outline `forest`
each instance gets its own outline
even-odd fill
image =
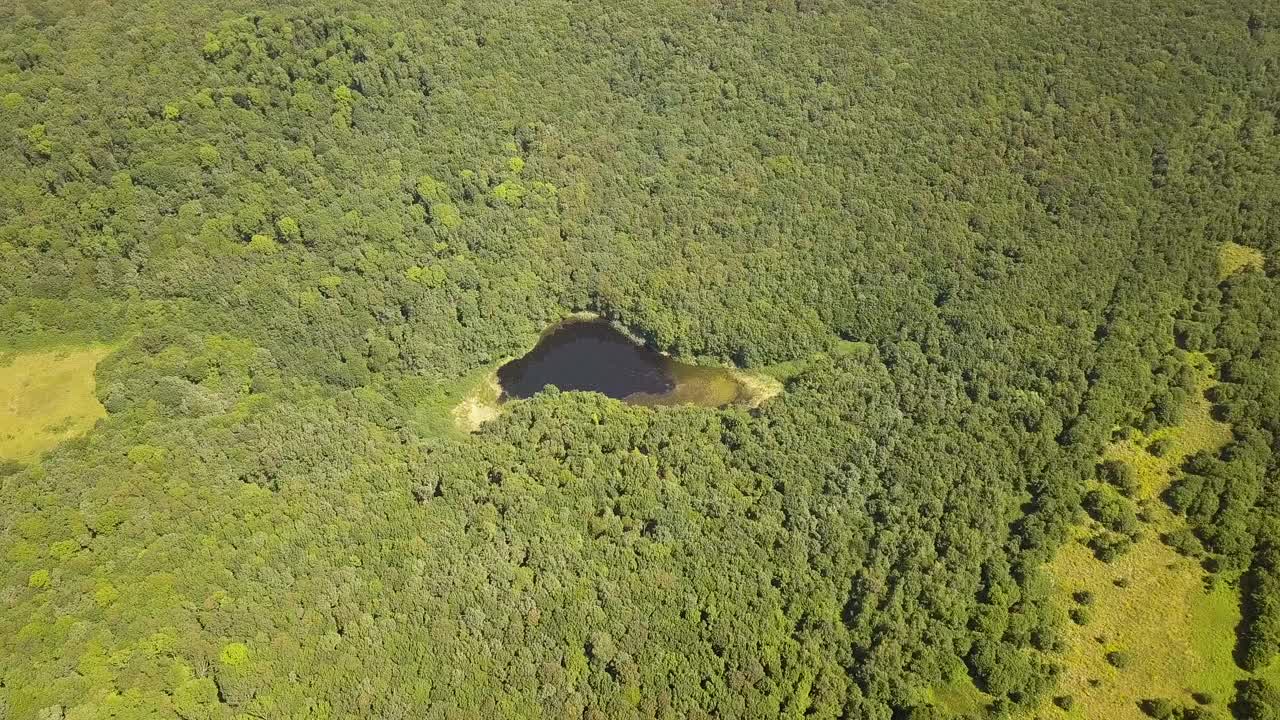
[[[0,19],[0,720],[438,718],[785,718],[826,720],[1280,719],[1280,5],[1268,0],[710,0],[409,2],[405,0],[8,0]],[[529,350],[549,325],[588,312],[674,359],[773,379],[782,390],[749,405],[649,407],[552,387],[462,426],[456,414],[502,363]],[[1179,621],[1165,579],[1222,606],[1217,622],[1127,645],[1105,629],[1129,621],[1113,597]],[[1174,639],[1196,649],[1176,663],[1212,662],[1203,677],[1150,668]],[[1151,599],[1125,564],[1160,555]]]

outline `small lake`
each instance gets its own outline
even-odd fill
[[[596,320],[570,320],[550,327],[529,353],[500,367],[497,372],[503,398],[528,398],[550,384],[563,391],[593,391],[634,404],[649,405],[670,405],[690,403],[714,407],[724,406],[747,398],[747,390],[731,370],[682,363],[639,344],[607,322]]]

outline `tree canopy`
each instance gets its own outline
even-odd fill
[[[1096,553],[1121,553],[1139,525],[1123,470],[1096,466],[1115,432],[1173,424],[1189,392],[1186,350],[1210,352],[1223,381],[1213,399],[1236,433],[1222,455],[1193,458],[1165,498],[1193,530],[1209,567],[1245,592],[1240,666],[1261,669],[1280,651],[1280,134],[1280,8],[1265,0],[992,2],[492,2],[162,0],[128,3],[17,0],[0,9],[0,344],[3,354],[101,342],[113,348],[94,375],[106,418],[38,459],[0,463],[0,717],[15,718],[860,718],[949,717],[931,689],[958,676],[977,685],[994,716],[1040,707],[1053,693],[1061,640],[1043,566],[1086,513],[1104,526]],[[433,422],[462,379],[529,347],[547,325],[575,311],[594,311],[680,359],[773,371],[787,378],[785,392],[757,408],[643,408],[587,393],[544,391],[468,436]],[[1250,679],[1237,698],[1242,717],[1274,717],[1274,687]],[[1227,240],[1260,252],[1264,264],[1219,279],[1217,253]],[[1085,491],[1100,472],[1110,487]]]

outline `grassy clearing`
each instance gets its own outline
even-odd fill
[[[95,346],[87,348],[5,354],[0,356],[0,459],[28,461],[68,439],[84,433],[107,413],[96,398],[94,373],[97,363],[111,351],[109,347]]]
[[[398,401],[413,410],[415,422],[427,435],[461,437],[478,429],[481,424],[497,417],[500,412],[498,401],[501,390],[497,383],[496,372],[501,362],[479,368],[453,382],[436,383],[426,378],[408,378],[398,381],[392,389]]]
[[[734,370],[731,375],[741,388],[740,399],[747,407],[756,408],[768,400],[780,394],[784,389],[783,382],[773,376],[761,373],[757,374],[739,370]]]
[[[1128,440],[1112,445],[1106,452],[1106,458],[1123,460],[1135,469],[1141,488],[1138,498],[1155,500],[1167,487],[1186,458],[1199,451],[1220,449],[1232,439],[1231,426],[1215,420],[1212,415],[1212,405],[1204,396],[1215,383],[1216,372],[1210,360],[1203,353],[1191,352],[1188,359],[1198,374],[1198,392],[1186,405],[1181,423],[1174,427],[1162,428],[1147,434],[1136,432]],[[1170,450],[1162,457],[1153,456],[1146,448],[1155,440],[1169,440]]]
[[[1093,528],[1088,525],[1077,529],[1077,542],[1068,542],[1048,568],[1063,612],[1076,605],[1072,594],[1086,590],[1094,595],[1085,626],[1064,619],[1067,650],[1061,659],[1066,668],[1057,694],[1070,694],[1076,702],[1069,713],[1047,702],[1037,713],[1038,717],[1102,718],[1126,720],[1145,718],[1137,704],[1144,699],[1162,697],[1192,703],[1191,692],[1210,692],[1220,705],[1232,696],[1234,682],[1246,675],[1232,661],[1236,626],[1240,620],[1239,597],[1234,589],[1220,584],[1206,588],[1206,575],[1196,561],[1181,556],[1161,542],[1158,535],[1179,526],[1180,521],[1157,499],[1186,457],[1198,451],[1218,449],[1231,439],[1230,426],[1212,419],[1210,402],[1202,396],[1213,384],[1214,369],[1205,356],[1195,354],[1191,360],[1200,373],[1200,393],[1188,401],[1182,424],[1145,435],[1140,433],[1109,448],[1105,456],[1131,464],[1140,482],[1139,499],[1148,501],[1152,518],[1142,537],[1128,553],[1109,564],[1098,561],[1083,544]],[[1125,651],[1134,658],[1123,670],[1111,666],[1106,657],[1111,651]],[[1154,457],[1146,449],[1152,441],[1164,438],[1172,443],[1165,457]]]
[[[1226,242],[1219,249],[1219,280],[1224,279],[1237,272],[1248,268],[1259,270],[1263,269],[1264,261],[1263,254],[1257,249],[1231,242]]]
[[[771,377],[784,384],[802,372],[812,363],[825,357],[840,357],[869,351],[872,347],[869,343],[854,341],[837,340],[835,345],[829,352],[817,353],[810,358],[800,359],[777,363],[763,367],[758,371],[762,375]]]
[[[980,716],[991,701],[991,697],[977,688],[968,674],[967,669],[961,661],[950,669],[950,676],[947,683],[931,688],[925,701],[939,708],[945,716],[955,718]]]
[[[1041,710],[1040,717],[1104,718],[1138,720],[1143,717],[1137,702],[1150,698],[1167,698],[1192,703],[1191,692],[1208,692],[1221,701],[1231,698],[1235,681],[1245,676],[1232,659],[1240,603],[1234,589],[1219,585],[1206,592],[1203,572],[1196,562],[1180,556],[1150,532],[1132,550],[1109,565],[1098,561],[1082,543],[1072,542],[1063,548],[1050,567],[1062,608],[1073,605],[1072,594],[1083,589],[1092,593],[1091,620],[1082,627],[1064,619],[1067,649],[1062,658],[1065,668],[1057,693],[1071,695],[1076,703],[1069,714],[1048,703]],[[1130,653],[1133,663],[1122,669],[1112,667],[1105,656],[1114,650]]]
[[[466,432],[475,432],[486,422],[496,419],[501,413],[499,402],[502,393],[502,389],[498,381],[495,369],[473,384],[465,394],[462,401],[452,409],[451,413],[456,427]]]

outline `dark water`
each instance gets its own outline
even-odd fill
[[[679,362],[635,343],[608,323],[600,321],[570,321],[552,327],[529,353],[498,368],[498,378],[504,397],[528,398],[550,384],[564,391],[593,391],[632,403],[650,405],[693,403],[712,406],[726,405],[737,400],[743,390],[731,372],[723,369],[694,366]]]

